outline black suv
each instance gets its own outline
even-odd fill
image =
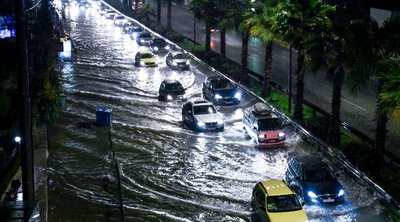
[[[151,42],[149,46],[150,50],[154,52],[155,53],[167,53],[169,51],[170,47],[169,45],[164,39],[160,38],[154,38]]]
[[[286,181],[302,200],[307,203],[342,203],[344,200],[344,195],[345,193],[340,183],[338,182],[337,177],[327,163],[323,162],[320,157],[305,155],[303,156],[297,156],[292,158],[288,163],[288,168],[285,175]]]
[[[176,80],[163,80],[160,85],[158,99],[161,101],[166,101],[181,100],[183,101],[187,99],[184,88],[180,82]]]
[[[238,90],[237,86],[227,79],[219,76],[211,76],[206,79],[203,83],[202,91],[203,95],[203,97],[209,100],[214,104],[219,105],[235,105],[240,103],[241,96],[241,92]]]

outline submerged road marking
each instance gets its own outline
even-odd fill
[[[354,103],[353,103],[346,99],[342,98],[343,100],[344,101],[360,109],[364,111],[368,110],[364,108]]]

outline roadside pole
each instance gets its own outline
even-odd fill
[[[23,193],[23,200],[29,202],[34,202],[34,191],[33,168],[32,132],[31,121],[31,113],[29,89],[28,55],[27,47],[26,28],[25,1],[21,0],[15,0],[16,26],[17,57],[17,68],[18,90],[18,95],[20,116],[21,154],[22,187]],[[25,215],[25,219],[30,217],[26,213],[31,213],[25,211]]]

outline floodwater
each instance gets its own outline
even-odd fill
[[[214,72],[210,68],[191,60],[191,71],[172,71],[166,65],[164,56],[159,56],[159,66],[152,68],[134,67],[134,56],[139,46],[109,20],[103,17],[94,9],[81,9],[73,5],[65,10],[67,34],[71,36],[74,44],[73,60],[62,64],[63,85],[67,103],[57,122],[50,130],[49,167],[49,221],[120,221],[117,176],[114,157],[119,161],[125,221],[252,221],[252,210],[250,202],[252,189],[257,182],[268,179],[283,179],[289,158],[297,154],[316,152],[294,131],[288,126],[287,131],[288,138],[286,148],[267,150],[255,148],[253,141],[246,138],[241,121],[243,110],[256,102],[255,98],[243,91],[243,100],[239,106],[219,107],[226,121],[225,130],[221,132],[196,133],[183,127],[181,121],[181,102],[171,103],[157,101],[159,84],[164,79],[177,79],[183,84],[190,98],[201,97],[202,81]],[[375,195],[362,183],[343,170],[339,165],[332,163],[332,167],[341,174],[339,178],[346,191],[347,199],[344,204],[337,206],[304,206],[310,221],[350,221],[358,214],[380,215],[382,208],[379,203],[380,196]],[[112,127],[95,127],[97,107],[112,107]]]

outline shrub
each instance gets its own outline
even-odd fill
[[[171,31],[167,33],[166,36],[169,39],[173,42],[178,43],[184,42],[185,40],[184,34],[183,36],[181,33],[180,33],[172,31]]]
[[[350,141],[342,142],[341,146],[343,153],[351,163],[357,167],[361,171],[370,173],[374,174],[378,172],[382,169],[383,160],[379,159],[376,151],[370,146],[366,143],[361,141],[355,140]]]
[[[316,116],[316,117],[308,119],[307,118],[304,122],[305,127],[315,135],[320,138],[324,140],[327,138],[327,134],[329,122],[329,120],[327,117],[321,116]]]

